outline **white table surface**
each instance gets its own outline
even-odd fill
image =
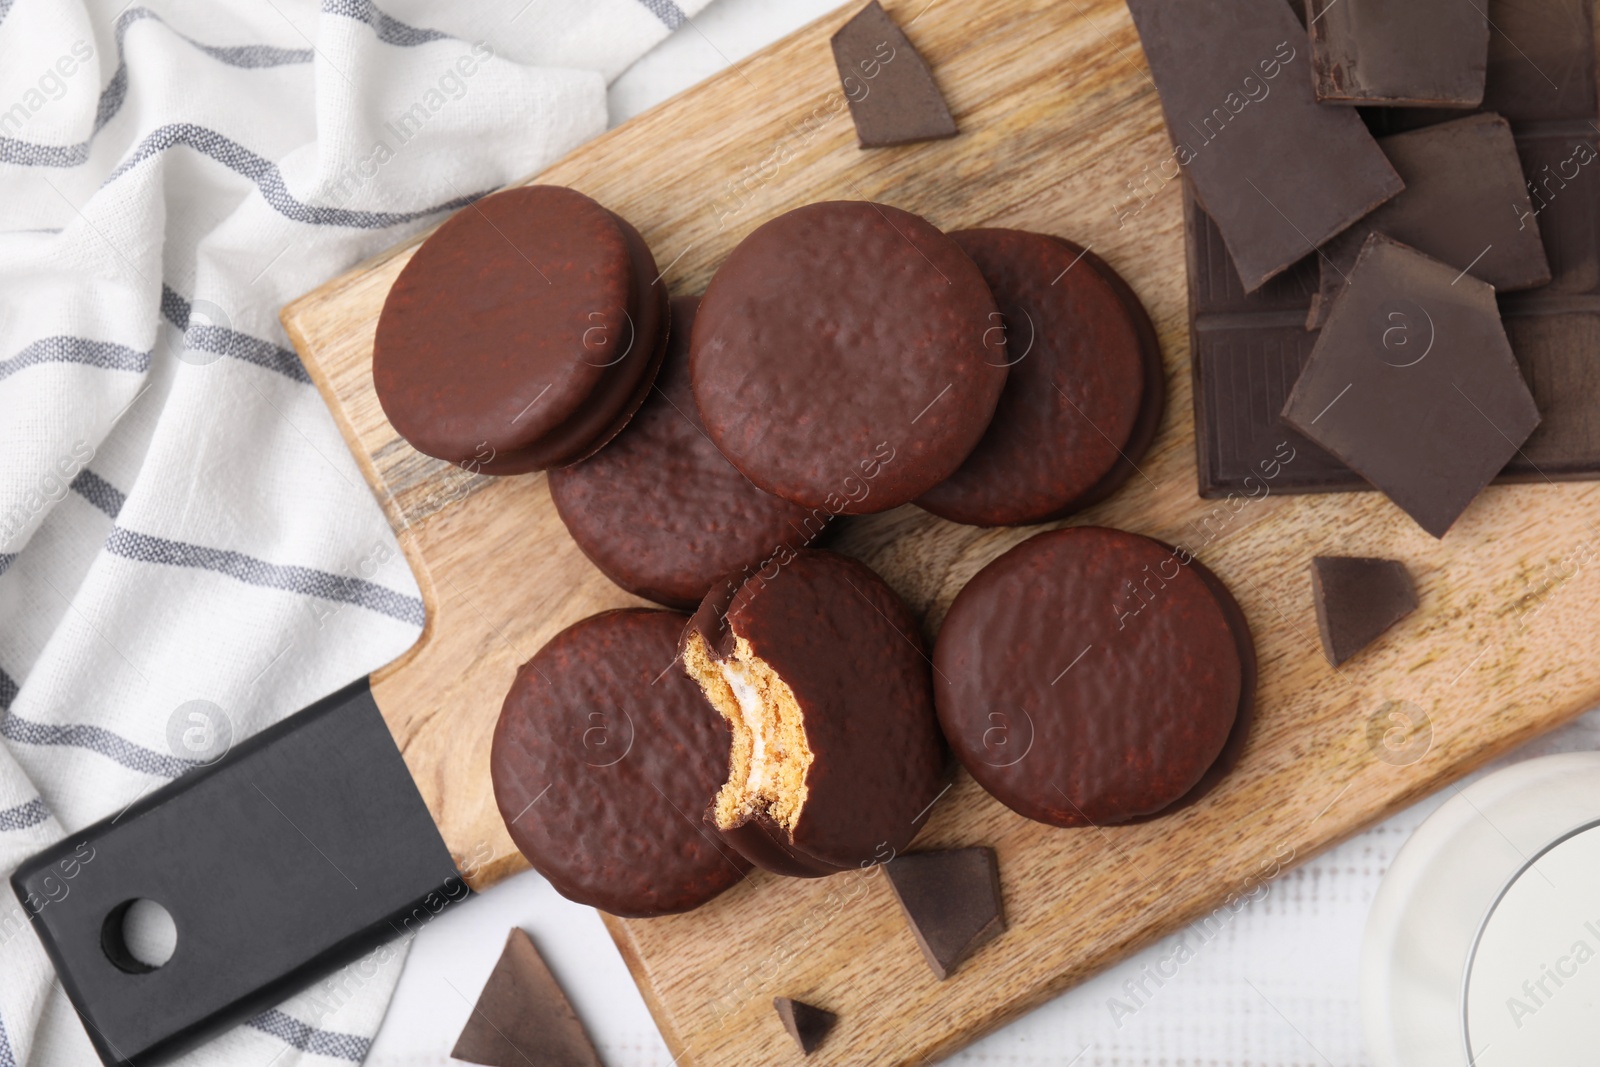
[[[950,1064],[1076,1067],[1354,1067],[1371,1063],[1363,1051],[1357,990],[1358,953],[1365,920],[1378,880],[1414,828],[1452,792],[1448,790],[1280,877],[1255,901],[1209,936],[1195,928],[1161,942],[954,1056]],[[560,898],[541,877],[529,871],[438,917],[416,937],[399,988],[367,1061],[371,1067],[445,1067],[451,1049],[512,925],[529,931],[570,997],[608,1067],[669,1067],[672,1059],[596,912]],[[617,79],[610,91],[611,121],[617,124],[696,83],[837,6],[832,0],[719,0]],[[1593,713],[1517,756],[1600,747],[1600,712]],[[1175,975],[1155,983],[1148,968]]]

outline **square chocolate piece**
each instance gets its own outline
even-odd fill
[[[1490,28],[1481,0],[1305,0],[1317,100],[1328,103],[1428,107],[1478,107],[1484,99]]]
[[[1552,275],[1511,127],[1502,117],[1480,114],[1380,139],[1379,144],[1406,183],[1405,191],[1323,246],[1319,260],[1322,281],[1307,321],[1307,329],[1319,328],[1350,273],[1368,235],[1379,232],[1494,286],[1501,293],[1531,289],[1549,283]]]
[[[1597,111],[1597,81],[1592,0],[1487,0],[1470,0],[1473,4],[1486,7],[1491,26],[1485,108],[1502,115],[1514,124],[1565,119],[1588,121]]]
[[[1284,407],[1284,421],[1346,464],[1383,492],[1433,536],[1442,538],[1461,513],[1517,452],[1541,420],[1535,402],[1522,377],[1501,321],[1492,286],[1376,233],[1369,238]]]
[[[1253,292],[1402,190],[1403,183],[1354,109],[1318,105],[1311,87],[1308,35],[1285,0],[1128,0],[1175,145],[1171,159],[1160,161],[1163,170],[1181,167],[1220,230],[1246,292]]]

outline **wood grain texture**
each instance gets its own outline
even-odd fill
[[[1165,425],[1139,476],[1114,499],[1080,518],[1185,543],[1234,589],[1254,629],[1261,658],[1258,721],[1239,771],[1206,803],[1155,824],[1105,830],[1059,831],[1015,817],[962,776],[937,808],[917,847],[987,844],[997,849],[1011,928],[943,984],[930,975],[882,877],[869,871],[818,881],[784,881],[758,873],[696,914],[609,924],[678,1062],[706,1066],[801,1062],[770,1004],[774,995],[791,995],[840,1013],[839,1026],[808,1063],[918,1064],[947,1053],[1119,959],[1600,700],[1600,549],[1595,486],[1539,484],[1492,487],[1438,543],[1376,493],[1290,498],[1270,491],[1204,502],[1196,496],[1180,188],[1169,182],[1140,210],[1130,188],[1171,152],[1137,38],[1121,0],[905,0],[887,3],[936,71],[963,131],[954,141],[865,153],[857,148],[827,41],[849,11],[834,14],[578,151],[539,178],[580,188],[636,223],[657,254],[675,293],[699,292],[733,244],[765,218],[816,199],[868,197],[921,213],[942,227],[1015,226],[1053,232],[1088,245],[1122,272],[1148,305],[1163,337],[1171,399]],[[513,670],[563,626],[599,610],[632,603],[582,558],[556,519],[542,476],[485,480],[417,455],[395,437],[371,393],[370,348],[381,301],[408,254],[402,247],[286,308],[283,319],[389,515],[424,588],[430,623],[416,649],[374,679],[374,691],[446,839],[481,887],[522,867],[494,809],[488,773],[488,739]],[[967,530],[907,508],[850,523],[840,545],[878,568],[922,616],[931,637],[959,588],[985,563],[1032,532]],[[1316,553],[1403,559],[1416,576],[1423,607],[1376,647],[1334,672],[1319,651],[1307,566]],[[1425,715],[1422,740],[1392,752],[1384,734]]]

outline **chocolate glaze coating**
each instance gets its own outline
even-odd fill
[[[1213,572],[1195,558],[1186,565],[1206,582],[1223,613],[1233,634],[1241,665],[1241,695],[1236,717],[1220,754],[1195,785],[1181,798],[1159,812],[1130,819],[1130,823],[1142,823],[1174,813],[1193,805],[1211,793],[1236,767],[1253,727],[1258,676],[1258,663],[1252,635],[1246,617],[1229,589]]]
[[[742,636],[792,690],[803,714],[807,742],[814,758],[806,777],[808,797],[791,836],[763,814],[720,834],[753,863],[780,874],[812,877],[884,861],[903,850],[917,834],[949,774],[933,710],[929,666],[915,618],[893,590],[864,563],[827,551],[803,550],[736,585],[713,591],[684,631],[701,633],[716,656],[731,655],[735,639]]]
[[[523,449],[497,456],[495,472],[508,473],[557,468],[587,459],[610,441],[626,426],[648,396],[663,361],[669,337],[670,299],[665,285],[650,283],[657,273],[654,259],[638,230],[619,216],[615,217],[628,239],[634,293],[644,295],[629,312],[627,329],[616,341],[595,341],[588,347],[599,350],[591,358],[607,363],[606,374],[585,402],[557,429]]]
[[[792,844],[786,831],[764,813],[757,813],[741,824],[725,830],[717,829],[723,840],[755,866],[772,873],[787,877],[809,878],[822,877],[851,869],[850,865],[830,863],[809,855]],[[866,859],[859,861],[863,867],[873,861]],[[891,853],[884,852],[885,859]]]
[[[642,400],[662,348],[667,313],[665,287],[655,283],[654,259],[636,229],[587,197],[556,186],[529,186],[499,192],[458,212],[425,241],[398,276],[386,299],[374,339],[374,388],[390,422],[420,452],[490,474],[511,474],[577,461],[617,432]]]
[[[518,671],[496,726],[491,751],[491,771],[497,805],[519,850],[565,897],[622,916],[639,917],[686,911],[704,903],[739,880],[748,866],[732,849],[721,849],[699,820],[725,777],[731,734],[725,722],[673,663],[687,616],[663,611],[625,610],[608,612],[580,621],[556,636]]]
[[[935,647],[936,701],[945,736],[973,777],[1001,802],[1028,818],[1058,826],[1110,825],[1160,811],[1187,797],[1222,754],[1241,707],[1244,677],[1237,635],[1207,581],[1190,564],[1188,555],[1138,535],[1091,526],[1041,533],[996,559],[972,580],[953,603]]]
[[[1114,271],[1072,243],[1046,235],[1013,230],[983,229],[950,234],[978,265],[996,296],[1006,323],[1005,351],[999,358],[1010,365],[1010,375],[987,433],[961,467],[948,479],[916,501],[920,507],[953,521],[982,526],[1021,525],[1056,520],[1107,494],[1124,481],[1148,444],[1163,407],[1164,387],[1159,343],[1145,310]]]
[[[687,297],[673,300],[671,342],[654,390],[624,431],[596,455],[580,463],[549,472],[548,481],[555,506],[580,549],[614,582],[631,593],[674,607],[693,610],[719,580],[747,566],[758,567],[780,551],[801,548],[822,532],[831,516],[762,492],[728,463],[706,435],[694,403],[688,370],[688,340],[699,298]]]
[[[815,508],[842,500],[845,514],[885,511],[918,497],[953,473],[980,440],[993,414],[1008,371],[983,344],[999,313],[981,273],[959,246],[916,215],[883,205],[840,201],[808,205],[769,221],[745,238],[714,277],[699,311],[690,350],[694,393],[710,437],[733,465],[766,491]]]
[[[1132,314],[1141,338],[1140,346],[1144,364],[1144,395],[1134,427],[1121,450],[1122,454],[1108,474],[1073,505],[1074,511],[1086,508],[1107,498],[1131,478],[1157,436],[1165,410],[1167,393],[1165,365],[1158,333],[1138,295],[1118,272],[1093,252],[1085,249],[1082,264],[1094,267],[1119,295]],[[1079,246],[1062,239],[1056,239],[1074,250]]]

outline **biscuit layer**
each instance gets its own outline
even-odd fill
[[[806,778],[814,757],[807,742],[803,715],[792,690],[769,664],[756,655],[745,637],[737,637],[732,655],[724,660],[716,658],[701,634],[691,633],[682,655],[687,671],[732,729],[728,778],[714,803],[714,818],[719,829],[732,829],[761,812],[792,835],[807,800]]]

